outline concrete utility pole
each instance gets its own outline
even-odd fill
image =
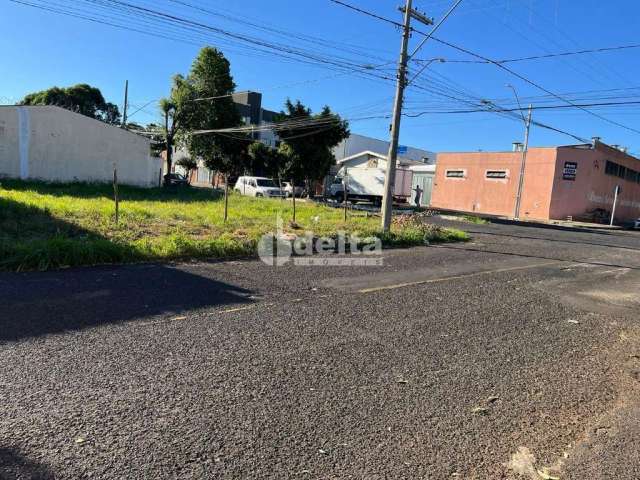
[[[122,124],[122,128],[126,128],[127,122],[128,99],[128,80],[126,80],[125,83],[125,91],[124,100],[123,113]]]
[[[391,132],[391,139],[387,162],[382,208],[381,214],[382,218],[382,228],[384,232],[388,232],[390,228],[391,222],[393,203],[393,195],[395,188],[395,179],[397,155],[402,108],[407,69],[408,53],[408,48],[411,30],[412,6],[412,0],[406,0],[406,5],[404,11],[404,22],[400,58],[399,60],[397,84],[392,123],[390,128]]]
[[[532,119],[532,106],[530,103],[528,111],[528,116],[525,122],[525,134],[519,178],[519,179],[514,216],[515,220],[519,220],[520,216],[521,205],[525,174],[527,154],[528,150],[530,128]]]

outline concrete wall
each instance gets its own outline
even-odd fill
[[[63,182],[75,181],[98,182],[112,182],[114,163],[117,167],[119,183],[148,187],[157,186],[162,166],[161,159],[150,156],[150,143],[148,139],[58,107],[50,106],[22,107],[4,106],[0,108],[0,175],[16,178]]]
[[[640,183],[606,174],[605,167],[608,160],[640,172],[640,161],[614,148],[598,143],[595,149],[589,149],[570,147],[562,147],[558,149],[558,153],[550,216],[555,219],[562,219],[568,216],[579,217],[596,209],[603,209],[610,212],[613,206],[615,186],[619,185],[622,189],[618,202],[615,216],[617,221],[628,221],[640,218]],[[568,180],[564,178],[563,172],[567,162],[577,163],[575,180]]]
[[[473,152],[469,153],[439,153],[431,201],[431,206],[435,208],[489,214],[501,216],[513,216],[515,211],[515,202],[519,179],[519,175],[522,156],[522,152]],[[556,167],[556,148],[530,148],[528,154],[524,181],[525,187],[521,205],[521,218],[548,219],[553,185],[553,178]],[[487,170],[506,171],[506,179],[490,179],[486,177]],[[463,170],[464,178],[447,178],[448,170]]]

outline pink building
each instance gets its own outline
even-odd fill
[[[593,213],[612,212],[616,185],[621,188],[615,215],[616,221],[623,222],[640,218],[640,160],[619,149],[594,140],[593,144],[528,149],[520,212],[520,218],[525,219],[593,219]],[[522,151],[499,152],[440,153],[438,158],[431,205],[435,208],[510,217],[514,217],[522,156]]]

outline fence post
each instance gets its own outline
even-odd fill
[[[118,188],[117,169],[115,165],[114,164],[113,177],[113,189],[114,193],[115,211],[115,221],[117,225],[119,222],[119,201]]]
[[[348,170],[349,169],[345,168],[345,172],[343,182],[344,197],[343,201],[344,207],[344,220],[346,223],[347,219],[347,211],[348,189]]]
[[[292,220],[295,225],[296,221],[296,209],[295,190],[295,184],[293,178],[291,181],[292,188],[292,192],[293,212],[293,220]]]
[[[224,222],[226,223],[228,219],[228,198],[229,194],[228,187],[228,175],[226,172],[224,175],[225,188],[224,186]]]

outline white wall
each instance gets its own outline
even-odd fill
[[[64,182],[76,181],[97,182],[112,182],[114,164],[117,168],[119,183],[146,187],[157,186],[162,164],[160,159],[150,155],[150,140],[121,129],[73,112],[54,106],[32,106],[25,107],[3,106],[0,110],[0,175],[16,178]]]

